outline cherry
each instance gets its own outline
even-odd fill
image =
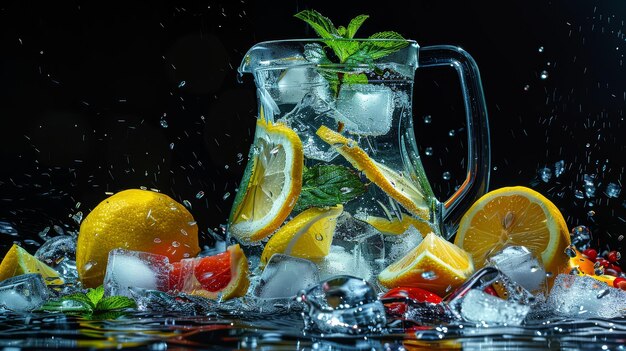
[[[585,256],[592,261],[596,262],[595,261],[597,257],[597,252],[595,249],[589,248],[583,251],[583,255]]]

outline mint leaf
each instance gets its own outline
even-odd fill
[[[399,33],[391,31],[382,32],[376,33],[370,36],[369,39],[387,39],[390,41],[374,41],[362,42],[358,51],[360,55],[366,56],[374,60],[381,58],[399,50],[407,46],[408,43]]]
[[[89,314],[93,311],[93,307],[84,300],[69,299],[65,296],[64,298],[49,300],[36,310],[38,311],[57,312],[77,312],[85,314]]]
[[[90,288],[88,290],[86,294],[86,295],[95,307],[98,303],[103,297],[104,295],[104,289],[103,285],[100,285],[100,286],[94,289]]]
[[[318,12],[314,10],[304,10],[293,16],[304,21],[310,25],[320,37],[326,39],[335,38],[339,36],[338,32],[330,19],[322,15]]]
[[[367,84],[368,80],[367,76],[363,73],[358,73],[360,74],[344,74],[343,79],[343,83],[348,84]]]
[[[70,300],[77,301],[88,306],[92,309],[95,308],[95,305],[87,295],[83,293],[74,293],[76,294],[72,294],[64,296],[60,298],[61,301],[65,301]]]
[[[336,165],[321,165],[319,164],[307,169],[303,174],[303,186],[297,203],[294,209],[300,211],[310,207],[316,207],[333,206],[341,203],[345,203],[359,196],[365,192],[366,188],[356,173],[347,167]]]
[[[338,35],[345,38],[347,33],[347,29],[343,26],[339,26],[337,29]]]
[[[136,304],[134,300],[124,296],[109,296],[101,299],[96,306],[96,311],[107,311],[120,309],[131,308],[135,308]]]
[[[349,39],[352,39],[358,30],[364,22],[370,16],[366,15],[359,15],[351,20],[347,28],[347,33],[343,36]]]

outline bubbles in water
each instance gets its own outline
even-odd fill
[[[160,243],[161,243],[162,240],[159,238],[154,238],[153,242],[157,244]]]
[[[546,166],[539,171],[539,175],[543,182],[549,182],[549,181],[552,177],[552,170]]]
[[[446,171],[444,172],[443,172],[442,176],[444,180],[449,180],[451,179],[451,175],[450,172]]]
[[[433,148],[431,147],[426,147],[425,150],[425,155],[428,156],[432,156],[433,154]]]
[[[430,124],[432,122],[432,118],[431,115],[425,115],[424,118],[424,123],[426,124]]]
[[[437,274],[433,271],[426,271],[421,274],[421,275],[423,279],[430,280],[434,280],[438,278]]]
[[[176,241],[173,241],[171,244],[172,247],[179,247],[180,245],[180,243]]]
[[[545,47],[541,46],[538,48],[538,52],[540,53],[544,52],[544,48]]]
[[[612,198],[617,198],[619,195],[621,191],[621,187],[618,184],[610,182],[606,187],[606,192],[607,197]]]
[[[549,75],[547,71],[545,70],[544,70],[540,72],[540,78],[543,80],[547,79]]]

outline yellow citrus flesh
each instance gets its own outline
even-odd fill
[[[386,166],[377,162],[371,158],[363,149],[358,146],[357,142],[342,135],[332,130],[325,126],[321,126],[316,133],[319,137],[327,143],[335,147],[337,151],[357,169],[363,172],[367,178],[379,187],[388,195],[399,203],[408,211],[412,214],[424,219],[429,219],[429,209],[424,195],[411,179],[407,178]]]
[[[273,254],[279,253],[315,261],[319,260],[328,255],[336,227],[338,217],[343,211],[343,206],[339,204],[333,207],[325,208],[309,208],[296,216],[277,231],[270,239],[265,246],[261,256],[261,266],[265,266]]]
[[[76,247],[76,262],[80,279],[84,286],[94,288],[102,284],[108,260],[109,251],[118,248],[137,251],[141,251],[164,255],[172,262],[197,255],[200,250],[198,242],[198,229],[192,214],[182,205],[167,195],[152,191],[136,189],[129,189],[117,193],[102,201],[86,216],[81,225]]]
[[[488,258],[505,247],[515,245],[521,245],[527,247],[534,255],[542,260],[547,272],[551,272],[553,278],[561,272],[568,266],[569,258],[565,253],[565,248],[571,243],[568,228],[562,215],[554,204],[538,192],[523,186],[501,188],[488,192],[474,203],[462,218],[454,242],[472,255],[477,268],[483,267]]]
[[[406,215],[401,219],[396,217],[391,220],[383,217],[355,214],[353,218],[366,222],[382,233],[388,235],[400,235],[406,232],[409,228],[411,226],[415,227],[420,233],[424,237],[433,231],[429,224],[423,220],[422,220]]]
[[[402,258],[389,266],[378,275],[379,282],[387,288],[404,287],[418,287],[432,292],[442,296],[463,283],[474,271],[472,259],[468,253],[434,233],[429,233],[419,245],[410,251]]]
[[[5,256],[0,264],[0,281],[19,275],[33,273],[38,273],[42,275],[46,284],[53,285],[59,285],[64,283],[63,279],[59,277],[58,272],[49,266],[39,260],[30,254],[24,249],[16,244],[13,244]]]
[[[295,131],[283,124],[266,122],[261,117],[257,123],[257,128],[253,150],[249,163],[249,167],[242,181],[242,195],[237,197],[233,206],[234,210],[231,215],[229,229],[232,235],[243,244],[260,240],[266,237],[276,230],[285,220],[294,206],[302,188],[303,156],[302,143]]]

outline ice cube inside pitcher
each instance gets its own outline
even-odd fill
[[[340,89],[337,100],[337,110],[342,113],[337,115],[340,121],[345,124],[347,131],[355,134],[375,136],[387,134],[391,130],[394,107],[394,93],[389,87],[382,85],[360,84],[343,84]]]

